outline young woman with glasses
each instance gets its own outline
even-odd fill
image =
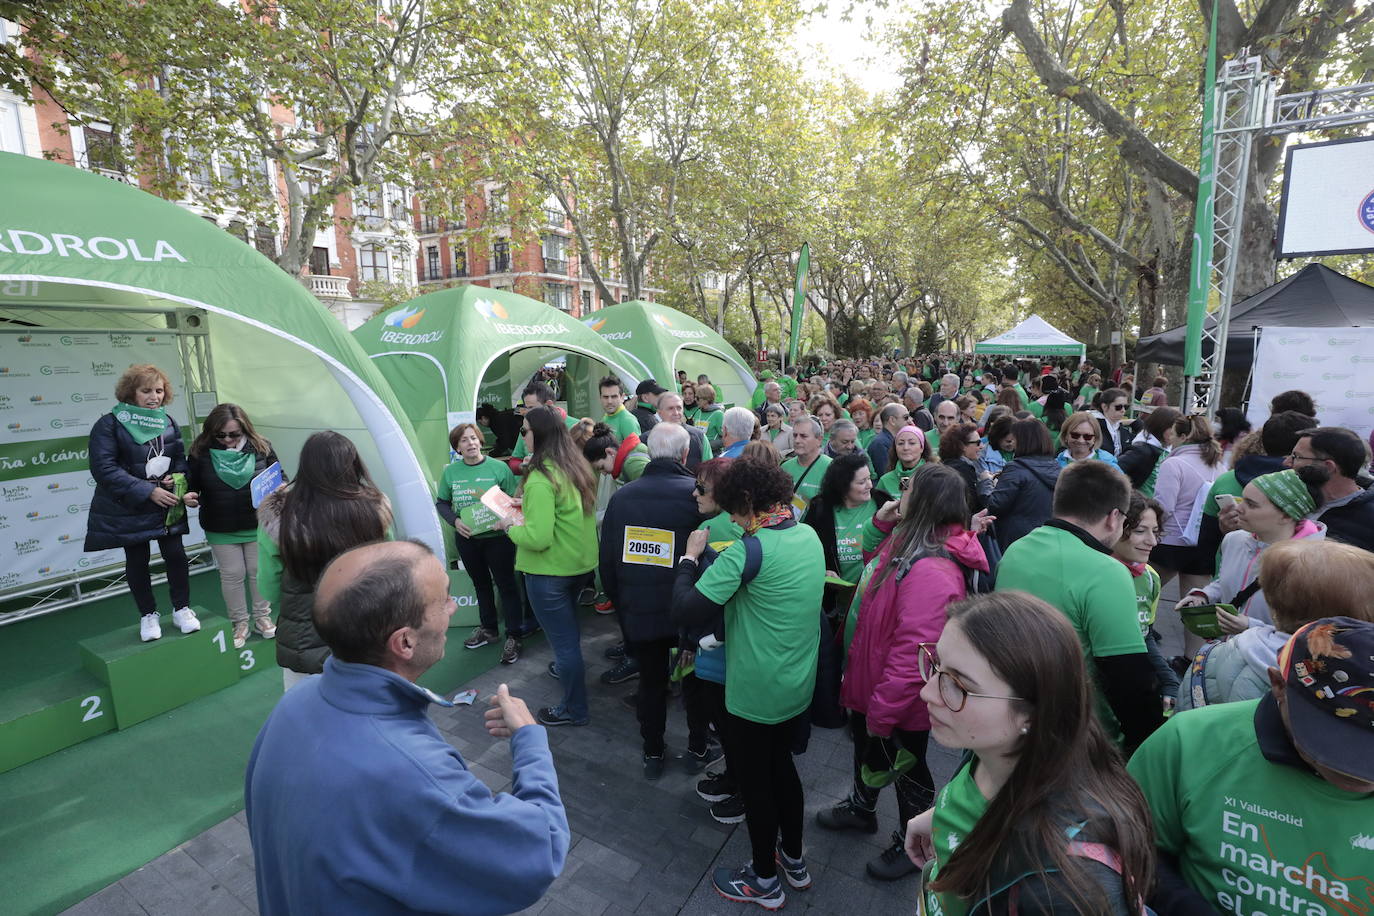
[[[904,846],[913,863],[925,868],[920,913],[966,914],[1071,912],[1098,916],[1138,914],[1153,880],[1154,848],[1150,816],[1143,796],[1098,722],[1080,642],[1066,617],[1046,603],[1020,591],[983,595],[952,605],[938,643],[920,646],[921,697],[928,706],[932,736],[944,746],[968,751],[960,768],[937,796],[933,807],[908,822]]]
[[[962,423],[948,429],[940,443],[939,456],[942,463],[958,472],[965,481],[970,508],[975,511],[983,506],[978,490],[979,473],[976,461],[982,446],[982,440],[975,425],[968,423]]]
[[[219,569],[221,590],[233,628],[233,647],[242,649],[249,635],[249,615],[245,582],[251,588],[253,625],[261,636],[270,640],[276,634],[271,605],[261,593],[258,582],[257,514],[251,498],[251,480],[279,461],[269,442],[257,434],[244,410],[236,404],[225,403],[215,406],[204,420],[202,430],[192,444],[188,456],[189,486],[198,493],[200,505],[199,520]]]
[[[1111,388],[1100,392],[1098,402],[1100,406],[1096,414],[1101,433],[1099,447],[1115,456],[1120,454],[1130,443],[1131,437],[1127,420],[1130,398],[1128,392],[1120,388]]]
[[[965,569],[988,573],[988,561],[973,531],[964,478],[950,468],[927,464],[915,471],[900,503],[889,502],[871,522],[869,538],[884,537],[879,548],[868,551],[869,566],[864,570],[841,691],[841,704],[851,711],[849,725],[854,747],[852,790],[847,800],[818,814],[818,823],[829,830],[877,831],[876,805],[883,785],[895,784],[899,821],[888,849],[866,866],[869,874],[881,880],[895,880],[915,870],[903,853],[903,825],[930,804],[934,787],[925,758],[930,723],[925,706],[916,693],[918,645],[936,640],[944,626],[946,606],[966,596]]]
[[[503,518],[497,523],[517,546],[515,568],[523,573],[530,604],[556,655],[553,668],[563,687],[563,699],[557,706],[540,708],[535,716],[544,726],[587,725],[589,714],[577,611],[577,596],[587,573],[596,567],[598,546],[595,515],[596,485],[591,466],[576,449],[561,418],[550,407],[536,407],[526,414],[520,431],[531,453],[521,494],[522,523],[516,525],[514,517]]]

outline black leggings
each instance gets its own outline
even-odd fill
[[[743,798],[755,873],[763,879],[776,876],[775,845],[780,833],[782,849],[789,857],[800,858],[802,854],[804,801],[803,788],[793,760],[792,747],[797,726],[797,718],[774,724],[764,724],[744,719],[726,712],[727,739],[725,744],[731,757],[732,768]]]
[[[724,755],[724,769],[721,774],[733,784],[733,774],[730,767],[730,753],[725,736],[725,722],[724,685],[688,673],[682,680],[683,704],[688,725],[689,737],[688,750],[695,754],[704,753],[707,748],[707,736],[713,726],[719,738]]]
[[[486,630],[499,631],[493,580],[500,593],[500,605],[505,618],[507,636],[518,635],[523,632],[525,613],[521,594],[516,581],[514,565],[516,549],[513,543],[506,535],[466,538],[458,534],[455,539],[461,561],[472,582],[478,603],[480,624]]]
[[[889,783],[895,785],[899,817],[898,835],[904,836],[907,820],[929,809],[934,799],[933,781],[926,760],[929,731],[907,731],[894,728],[890,736],[886,738],[868,735],[865,716],[856,712],[850,712],[849,725],[854,747],[854,780],[850,800],[854,806],[871,811],[875,810],[881,789]],[[900,751],[905,751],[915,760],[898,759]]]
[[[157,606],[151,583],[150,562],[151,554],[150,541],[124,546],[126,580],[140,616],[157,612]],[[189,606],[190,598],[188,560],[180,534],[156,539],[164,562],[173,609],[177,610]]]

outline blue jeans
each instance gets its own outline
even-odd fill
[[[584,576],[555,576],[526,573],[524,577],[527,593],[536,618],[543,629],[554,651],[560,681],[564,689],[563,702],[557,709],[579,722],[587,720],[589,716],[584,664],[580,646],[580,627],[577,614],[577,595],[584,582]]]

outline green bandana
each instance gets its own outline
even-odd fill
[[[1286,515],[1296,520],[1300,520],[1317,509],[1316,502],[1305,484],[1292,468],[1255,477],[1252,482]]]
[[[224,449],[210,449],[209,453],[214,471],[220,479],[233,489],[241,489],[249,483],[254,475],[256,456],[252,452]]]
[[[114,417],[128,432],[138,444],[144,444],[160,436],[168,424],[166,411],[162,407],[150,409],[119,403],[112,410]]]

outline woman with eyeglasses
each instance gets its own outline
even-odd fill
[[[506,517],[496,523],[516,545],[515,568],[524,574],[527,593],[536,618],[547,635],[556,657],[550,668],[563,686],[563,700],[556,706],[539,708],[535,718],[544,726],[587,725],[589,714],[576,601],[587,574],[597,566],[596,485],[590,463],[575,449],[564,423],[551,408],[541,406],[526,412],[521,431],[532,456],[528,463],[520,498],[521,517]]]
[[[817,814],[818,823],[829,830],[877,831],[876,806],[882,787],[892,782],[896,789],[899,820],[888,849],[866,866],[869,874],[881,880],[895,880],[915,870],[902,851],[905,824],[930,805],[934,785],[925,758],[930,725],[926,707],[917,694],[919,644],[936,640],[944,626],[946,606],[966,596],[965,569],[988,573],[989,564],[973,530],[963,477],[942,465],[926,465],[916,470],[900,502],[888,502],[872,521],[870,534],[885,538],[867,556],[841,690],[841,703],[851,711],[849,726],[854,747],[852,791],[846,800]]]
[[[354,444],[342,434],[329,430],[312,434],[302,446],[294,481],[266,498],[258,508],[259,591],[277,609],[276,662],[283,671],[284,689],[289,689],[308,675],[321,673],[330,651],[313,624],[314,584],[330,561],[350,548],[389,537],[392,514],[389,500],[374,484]]]
[[[916,469],[935,459],[934,453],[924,433],[914,425],[902,426],[894,438],[889,454],[889,470],[881,476],[874,488],[874,498],[879,504],[898,499],[905,493]]]
[[[865,450],[871,443],[876,433],[872,426],[874,407],[870,401],[862,397],[851,399],[847,406],[851,418],[858,430],[858,444],[860,449]]]
[[[272,639],[276,634],[271,605],[261,593],[258,582],[257,514],[252,502],[250,481],[279,460],[268,441],[257,434],[244,410],[236,404],[217,404],[204,419],[202,430],[190,447],[188,458],[189,485],[198,495],[200,506],[199,520],[219,569],[221,591],[231,621],[234,648],[243,648],[249,635],[249,614],[245,579],[253,597],[252,614],[254,627],[263,638]]]
[[[983,443],[976,426],[969,423],[961,423],[947,430],[940,443],[939,456],[941,463],[955,470],[965,480],[969,505],[974,512],[982,507],[982,499],[978,491],[979,475],[977,459]]]
[[[924,868],[922,914],[1065,913],[1123,916],[1142,913],[1143,897],[1152,887],[1155,855],[1150,813],[1142,794],[1099,724],[1081,647],[1071,623],[1058,610],[1024,592],[986,594],[952,605],[938,642],[920,647],[921,698],[928,706],[931,734],[941,745],[970,751],[950,782],[941,789],[932,808],[908,821],[905,846],[912,862]]]
[[[1101,429],[1099,448],[1117,457],[1131,442],[1130,425],[1126,420],[1130,401],[1130,393],[1120,388],[1109,388],[1099,393],[1098,398],[1100,409],[1093,412]]]
[[[1100,425],[1089,412],[1081,411],[1072,414],[1064,421],[1060,429],[1060,444],[1066,447],[1057,455],[1057,461],[1062,468],[1072,462],[1091,459],[1101,461],[1114,467],[1118,466],[1117,458],[1111,453],[1100,448],[1101,436]]]

